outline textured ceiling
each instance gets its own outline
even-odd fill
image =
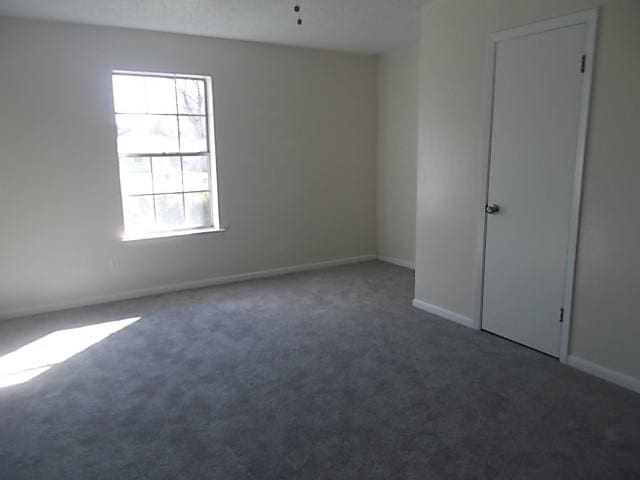
[[[65,21],[220,37],[327,49],[369,53],[379,53],[414,42],[418,37],[418,10],[424,0],[300,0],[304,24],[300,27],[296,25],[296,14],[292,11],[296,0],[0,0],[0,15]]]

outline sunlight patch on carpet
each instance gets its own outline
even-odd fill
[[[125,319],[53,332],[1,357],[0,358],[0,388],[16,385],[30,381],[48,370],[52,367],[63,362],[139,320],[142,317],[134,317]]]

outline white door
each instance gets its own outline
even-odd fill
[[[565,275],[570,234],[571,207],[577,151],[583,73],[582,58],[585,51],[587,28],[585,23],[504,40],[496,42],[494,93],[488,197],[482,324],[483,329],[531,347],[555,357],[559,356]]]

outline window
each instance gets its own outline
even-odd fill
[[[191,75],[163,74],[116,71],[112,75],[115,119],[117,127],[117,142],[125,233],[125,238],[168,235],[194,231],[219,228],[212,109],[212,90],[210,77]]]

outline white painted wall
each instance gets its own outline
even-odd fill
[[[0,18],[0,318],[24,309],[145,288],[271,268],[369,254],[376,252],[375,206],[377,57],[362,56],[159,33]],[[125,243],[119,240],[122,230],[111,93],[111,69],[123,69],[206,74],[213,74],[222,222],[231,229],[223,233]]]
[[[389,52],[381,56],[379,66],[378,99],[378,150],[377,173],[377,215],[378,253],[382,259],[413,267],[415,250],[416,174],[417,157],[418,73],[418,46],[414,45]]]
[[[416,299],[469,318],[475,315],[476,290],[481,279],[474,275],[481,251],[477,248],[481,214],[483,109],[486,91],[488,38],[490,33],[547,18],[601,6],[600,28],[597,48],[587,149],[570,355],[596,366],[636,379],[640,378],[640,301],[640,256],[636,253],[640,240],[640,224],[637,211],[639,200],[637,184],[640,174],[640,145],[638,138],[640,113],[640,2],[632,0],[440,0],[424,5],[421,16],[419,142],[417,209]]]

